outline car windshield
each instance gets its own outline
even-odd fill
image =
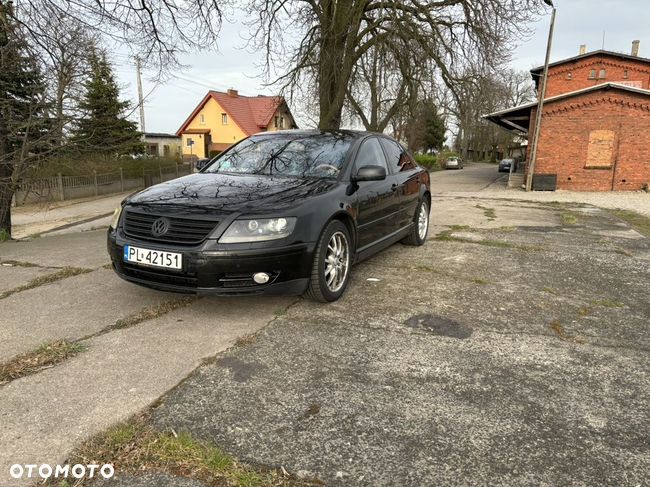
[[[345,158],[354,138],[346,134],[320,133],[316,134],[285,134],[281,135],[252,137],[241,142],[218,157],[205,171],[209,173],[225,173],[252,174],[309,178],[336,178],[341,171]]]

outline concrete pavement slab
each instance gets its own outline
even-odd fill
[[[0,316],[0,363],[16,355],[33,350],[43,343],[59,339],[76,339],[93,334],[148,306],[154,306],[178,297],[175,295],[147,289],[126,282],[117,277],[112,270],[100,269],[90,273],[79,275],[12,295],[0,301],[2,312]]]
[[[5,265],[0,264],[0,293],[19,287],[28,283],[33,279],[47,275],[57,271],[57,269],[37,267],[26,267],[10,265],[9,264]]]
[[[16,241],[0,243],[0,261],[11,260],[34,263],[42,266],[57,267],[71,266],[89,268],[96,268],[109,263],[110,259],[106,249],[106,229],[101,229],[87,232],[44,237],[27,241]]]
[[[245,461],[270,466],[283,466],[292,474],[318,478],[328,485],[640,485],[650,472],[650,455],[647,425],[648,364],[633,350],[611,350],[561,342],[552,337],[512,336],[476,331],[467,339],[430,333],[389,332],[357,326],[322,323],[318,315],[307,321],[294,320],[292,314],[270,328],[249,348],[234,350],[201,370],[169,395],[154,413],[154,426],[189,432],[197,438],[214,442]],[[471,315],[462,325],[473,328]]]
[[[0,485],[12,486],[7,475],[9,466],[14,463],[62,463],[75,444],[132,415],[150,404],[184,378],[204,359],[233,345],[238,337],[255,332],[272,320],[275,312],[292,302],[291,298],[257,298],[203,299],[186,308],[176,310],[158,318],[127,329],[116,330],[84,342],[90,349],[65,363],[36,375],[13,381],[0,389],[0,446]]]

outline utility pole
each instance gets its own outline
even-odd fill
[[[135,56],[136,66],[137,79],[138,95],[139,103],[140,125],[140,129],[142,133],[142,138],[144,142],[145,136],[145,125],[144,102],[141,77],[141,62],[139,56]]]
[[[544,68],[542,81],[536,114],[532,149],[531,152],[531,159],[528,166],[527,176],[525,185],[526,191],[531,191],[534,172],[537,154],[537,150],[540,134],[542,115],[546,93],[550,55],[552,44],[556,10],[551,0],[542,0],[548,5],[552,7],[552,13]]]

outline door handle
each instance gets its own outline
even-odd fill
[[[399,185],[395,183],[394,182],[391,186],[391,190],[393,191],[397,191],[399,187]]]

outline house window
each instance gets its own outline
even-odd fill
[[[276,116],[274,118],[274,124],[275,128],[278,128],[279,126],[279,118],[280,117]]]
[[[164,145],[163,147],[163,151],[164,157],[169,157],[171,153],[169,145]]]
[[[221,115],[222,119],[222,125],[227,125],[228,123],[228,115],[226,113],[222,113]]]
[[[591,69],[589,75],[589,79],[596,79],[596,71],[595,69]]]
[[[599,72],[599,78],[601,79],[605,79],[606,77],[606,71],[605,69],[601,69]]]
[[[279,126],[281,129],[284,128],[284,117],[281,116],[280,119],[280,124]]]
[[[567,77],[567,79],[571,80],[573,78],[572,73],[573,72],[568,72]]]
[[[187,138],[187,143],[186,141],[187,146],[191,146],[194,145],[194,140],[191,138]]]
[[[626,79],[628,79],[629,75],[628,69],[625,69],[623,74],[623,78]]]
[[[200,114],[200,122],[201,124],[205,124],[205,116],[204,114]]]

